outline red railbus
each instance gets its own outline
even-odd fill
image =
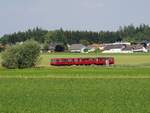
[[[78,65],[110,65],[114,64],[114,58],[112,57],[100,57],[94,58],[90,57],[92,58],[54,58],[50,59],[50,65],[59,66],[63,66]]]

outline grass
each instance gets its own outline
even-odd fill
[[[55,67],[49,66],[49,59],[56,57],[95,57],[99,55],[94,54],[81,54],[59,53],[55,53],[53,54],[41,54],[42,59],[38,67],[29,69],[9,69],[0,68],[0,113],[149,113],[150,111],[150,73],[150,54],[115,54],[111,55],[107,54],[100,55],[98,56],[115,56],[116,65],[110,67],[102,66],[79,66]]]
[[[41,77],[39,76],[46,77],[54,77],[52,76],[65,77],[67,76],[72,77],[85,77],[89,76],[91,77],[98,76],[102,77],[101,76],[107,77],[108,76],[150,76],[150,68],[148,67],[131,67],[133,66],[127,67],[107,67],[91,66],[85,67],[87,66],[81,66],[77,67],[76,66],[72,67],[59,67],[41,68],[24,69],[18,70],[20,69],[10,69],[12,70],[4,69],[0,69],[0,77],[4,77],[8,76],[13,77],[13,76],[26,77]]]
[[[49,79],[45,78],[41,79],[21,79],[17,78],[13,79],[9,79],[3,78],[5,79],[0,79],[0,113],[146,113],[150,112],[150,96],[149,98],[150,91],[149,86],[150,88],[150,79],[112,79],[108,80],[102,79],[63,79]]]
[[[83,66],[77,67],[57,67],[43,68],[21,69],[22,70],[14,69],[10,70],[4,69],[0,69],[0,113],[146,113],[150,112],[150,87],[150,71],[149,67],[139,67],[135,66],[123,67],[115,66],[117,67],[103,67],[93,66],[89,67]]]
[[[104,56],[108,57],[107,56],[109,57],[110,56],[115,58],[115,65],[120,65],[118,66],[122,65],[125,66],[123,65],[132,66],[150,66],[150,53],[142,53],[126,54],[105,54],[97,53],[99,54],[93,53],[86,54],[78,53],[51,53],[47,54],[41,54],[40,61],[38,64],[38,66],[46,67],[50,67],[49,62],[50,62],[50,58],[63,58],[78,57],[102,57],[100,56],[104,57],[102,56],[106,57]],[[0,57],[0,63],[2,59]]]
[[[110,56],[115,58],[115,64],[118,65],[143,65],[141,66],[145,65],[149,65],[150,67],[150,54],[148,53],[142,54],[144,53],[130,54],[96,54],[94,53],[88,54],[72,53],[73,54],[67,53],[54,53],[52,54],[42,54],[41,57],[41,61],[39,65],[42,66],[48,67],[49,65],[49,59],[52,58],[67,57],[65,58],[72,57],[91,57],[106,56]]]

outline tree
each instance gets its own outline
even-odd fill
[[[50,31],[45,35],[44,43],[49,44],[53,42],[54,40],[54,32]]]
[[[27,68],[35,66],[39,58],[40,54],[40,48],[39,44],[35,41],[31,40],[27,40],[29,41],[25,41],[23,44],[19,45],[21,44],[17,44],[7,48],[2,54],[2,66],[4,66],[4,67],[12,69],[13,68]]]
[[[131,24],[131,25],[120,27],[119,30],[115,31],[102,31],[98,32],[86,31],[64,31],[62,28],[58,30],[48,31],[37,27],[33,29],[30,29],[24,32],[18,32],[10,34],[7,34],[1,37],[0,39],[0,43],[4,45],[10,45],[15,44],[18,42],[23,42],[29,39],[33,39],[40,43],[40,44],[47,43],[47,44],[54,43],[71,44],[82,43],[86,45],[94,43],[111,43],[119,41],[136,41],[141,42],[145,40],[150,41],[150,26],[148,25],[142,24],[139,26],[137,26],[137,27]]]
[[[60,43],[66,43],[66,37],[65,37],[63,29],[61,28],[60,30],[56,30],[53,35],[53,42]]]
[[[86,46],[90,44],[89,43],[87,40],[80,40],[80,43]]]

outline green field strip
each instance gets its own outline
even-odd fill
[[[150,76],[0,76],[0,79],[14,79],[12,78],[17,79],[150,79]]]

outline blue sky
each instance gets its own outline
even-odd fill
[[[90,30],[94,31],[107,30],[116,30],[121,26],[132,24],[137,25],[142,24],[140,23],[150,24],[150,16],[149,12],[150,10],[149,3],[150,5],[150,0],[0,0],[0,36],[1,36],[7,33],[11,33],[19,31],[23,31],[37,26],[50,30],[58,29],[61,27],[66,30]]]

